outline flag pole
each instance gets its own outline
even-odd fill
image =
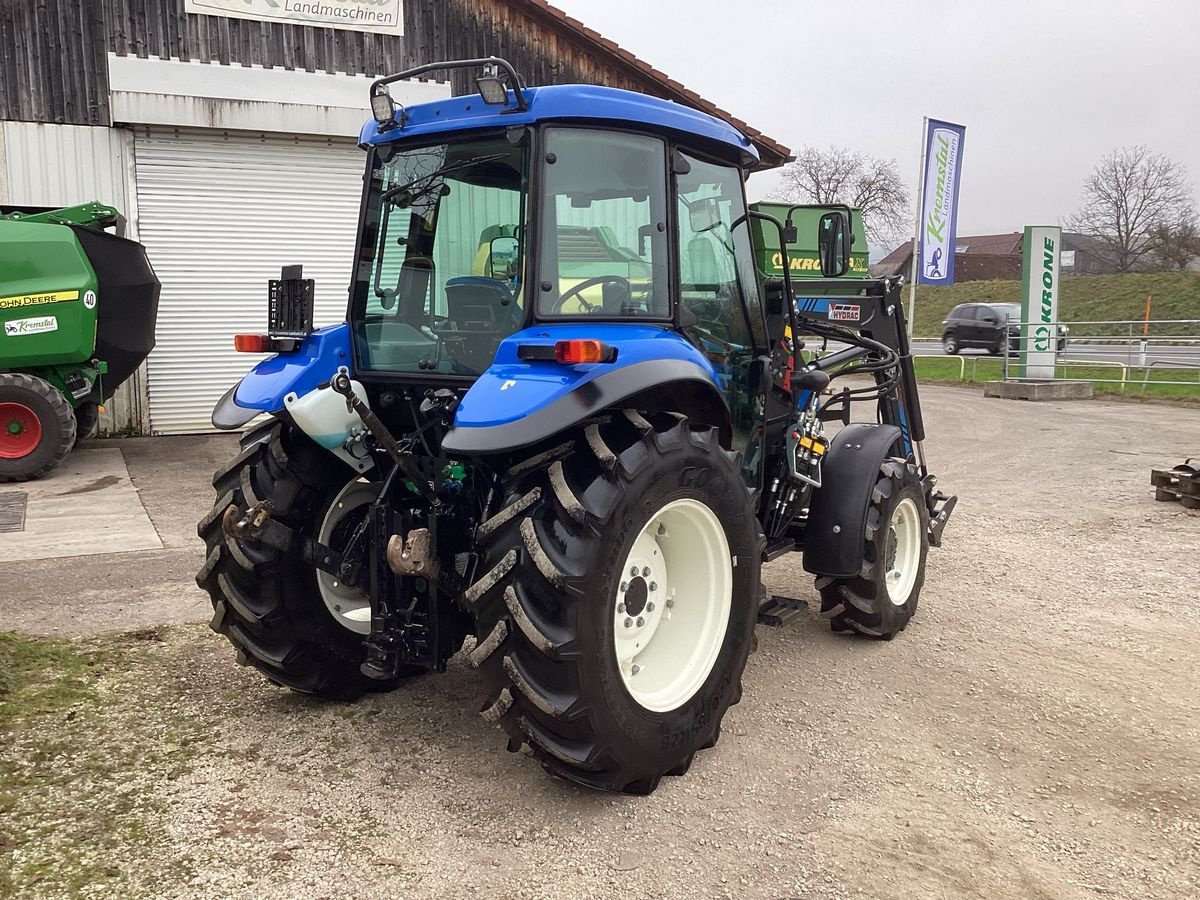
[[[919,237],[922,211],[926,161],[926,153],[928,141],[928,116],[922,119],[921,145],[919,169],[917,184],[918,188],[913,232],[909,306],[907,321],[908,336],[911,342],[913,333],[915,314],[915,302],[919,271]]]

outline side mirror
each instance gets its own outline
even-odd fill
[[[838,277],[846,273],[850,266],[850,253],[851,237],[849,219],[844,212],[838,210],[824,213],[819,220],[818,231],[818,244],[821,269],[823,277]]]
[[[518,265],[519,251],[519,241],[514,237],[502,237],[491,239],[489,254],[489,268],[491,277],[506,279],[512,276],[516,271]]]
[[[784,243],[790,245],[796,243],[798,236],[798,231],[790,216],[784,224],[783,233],[783,237]]]
[[[689,222],[691,231],[696,234],[704,233],[716,227],[722,220],[719,202],[716,198],[706,198],[693,202],[688,206]]]
[[[992,324],[996,324],[998,320],[995,316],[984,316],[983,320],[985,323]]]

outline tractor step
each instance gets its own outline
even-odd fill
[[[809,608],[806,600],[772,595],[760,605],[757,618],[759,624],[770,627],[782,627]]]

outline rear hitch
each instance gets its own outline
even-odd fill
[[[438,583],[439,567],[437,560],[431,556],[432,540],[429,528],[418,528],[409,532],[406,538],[398,534],[391,535],[387,545],[386,554],[389,567],[396,575],[405,576],[424,577],[434,584]]]
[[[344,555],[276,521],[271,517],[273,511],[269,502],[263,501],[245,511],[231,505],[222,516],[222,527],[227,535],[241,541],[263,544],[290,556],[296,557],[320,570],[345,580],[345,574],[342,570]]]

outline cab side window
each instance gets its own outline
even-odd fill
[[[765,327],[758,295],[749,228],[743,199],[741,175],[737,168],[707,162],[683,154],[691,171],[677,176],[678,196],[677,214],[681,301],[696,317],[698,324],[692,330],[718,354],[766,347]]]
[[[736,167],[720,165],[682,154],[687,171],[677,175],[677,241],[680,275],[680,301],[695,320],[686,330],[714,366],[722,384],[732,416],[734,447],[742,451],[748,447],[757,417],[755,410],[757,387],[749,382],[752,360],[766,349],[767,339],[742,188],[741,172]]]

